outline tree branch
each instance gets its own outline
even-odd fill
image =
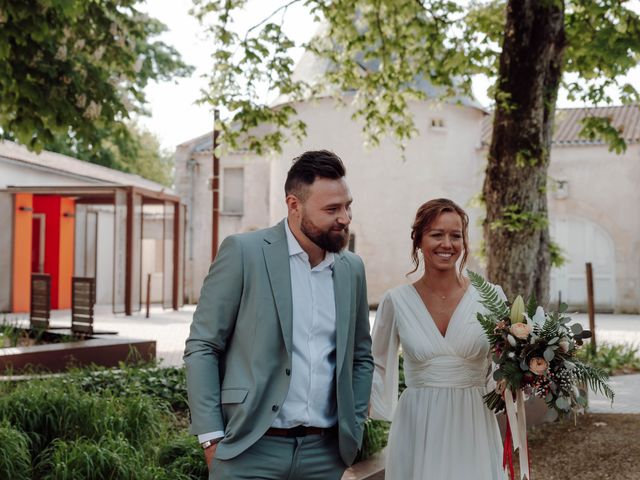
[[[247,30],[244,40],[246,41],[250,33],[254,30],[258,28],[269,20],[277,14],[282,10],[284,10],[283,15],[290,6],[297,3],[301,2],[303,0],[291,0],[288,4],[282,5],[272,12],[269,16],[265,18],[261,21]]]

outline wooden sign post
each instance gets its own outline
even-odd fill
[[[592,334],[591,339],[591,344],[594,354],[596,351],[596,342],[595,319],[594,294],[593,276],[592,265],[589,261],[586,265],[587,288],[588,304],[589,328]]]

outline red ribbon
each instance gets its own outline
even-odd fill
[[[505,415],[506,419],[506,431],[503,449],[503,470],[508,466],[510,480],[515,480],[515,474],[513,460],[513,443],[511,430],[509,421],[508,416]]]

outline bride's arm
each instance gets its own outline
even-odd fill
[[[398,364],[399,337],[397,331],[393,300],[388,292],[383,298],[378,307],[372,334],[372,350],[375,368],[374,373],[371,399],[370,416],[374,419],[391,421],[398,399],[398,383],[399,379]]]

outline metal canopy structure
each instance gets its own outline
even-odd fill
[[[130,315],[141,308],[142,275],[141,269],[143,221],[143,206],[153,205],[162,220],[163,305],[168,308],[178,309],[184,302],[184,234],[185,208],[178,196],[164,192],[133,186],[114,184],[102,184],[86,186],[10,186],[0,192],[8,193],[15,199],[18,194],[32,195],[36,197],[55,196],[72,199],[76,205],[113,205],[114,210],[113,283],[113,309],[115,313],[123,313]]]

